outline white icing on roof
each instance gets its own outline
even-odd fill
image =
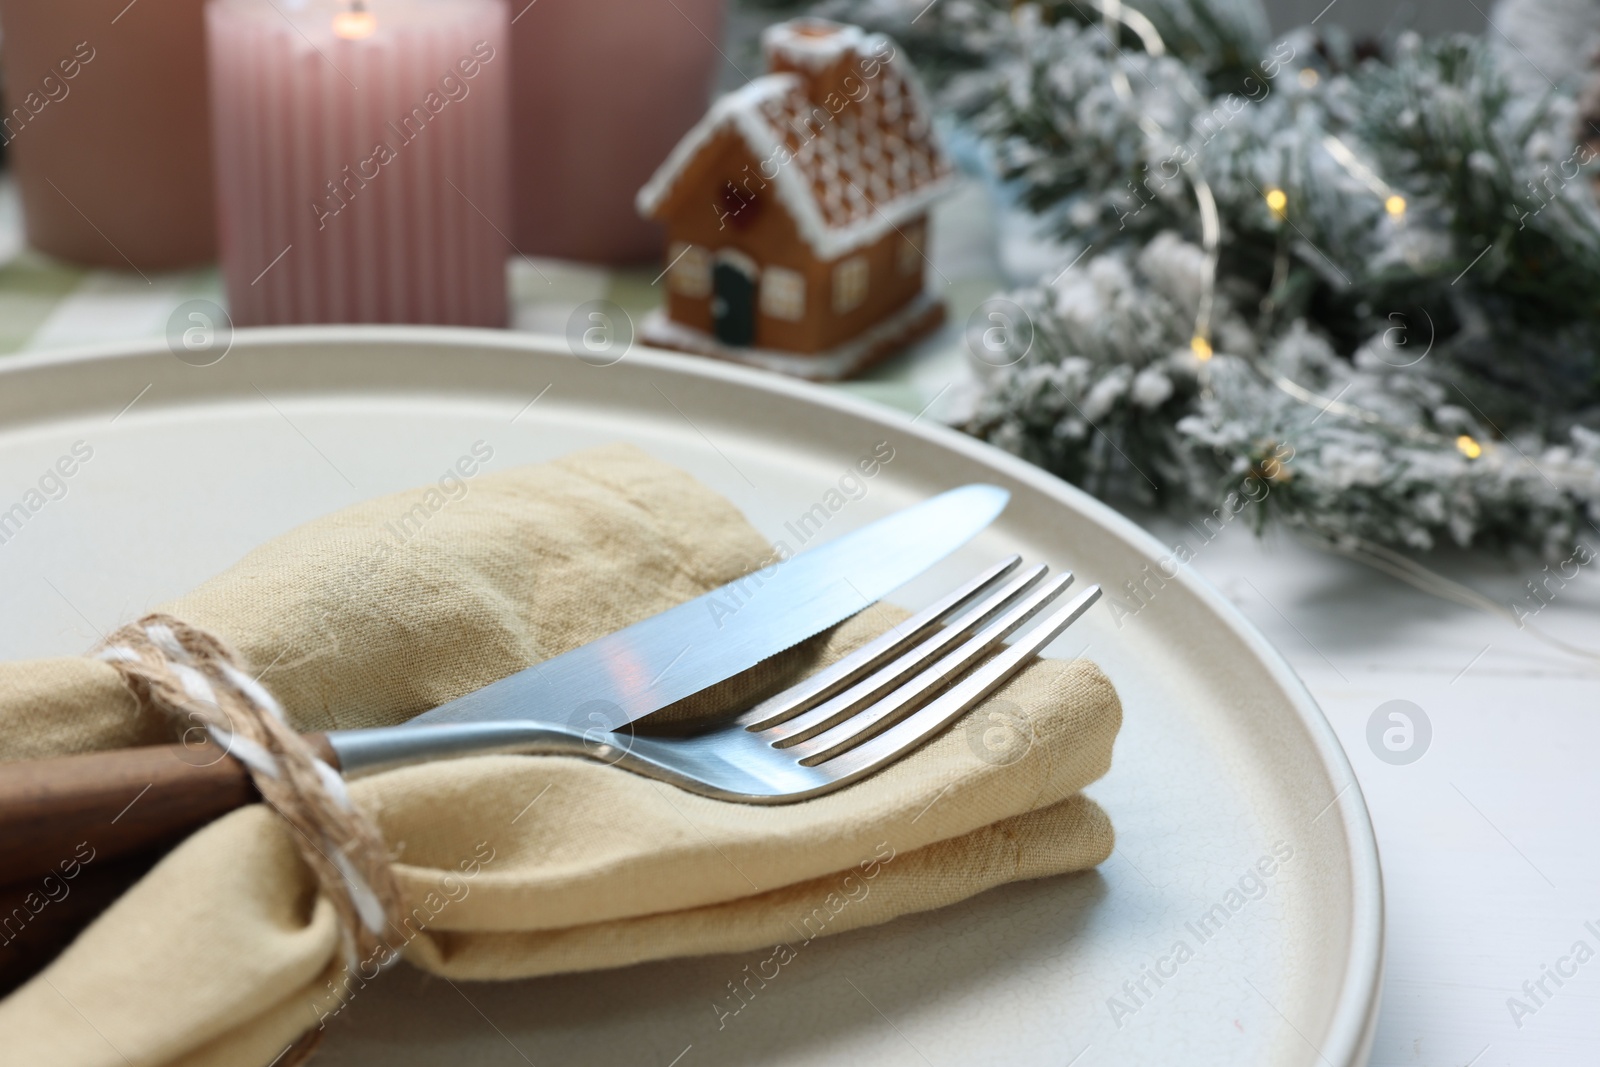
[[[882,34],[870,35],[858,27],[815,18],[801,18],[769,26],[761,34],[761,42],[766,56],[781,55],[796,65],[814,73],[822,71],[852,52],[863,56],[871,54],[873,44],[888,40]]]
[[[916,80],[887,59],[869,79],[862,70],[853,74],[868,91],[837,110],[808,98],[803,77],[793,73],[766,74],[718,100],[679,143],[636,197],[640,213],[653,218],[698,153],[724,129],[736,131],[759,162],[757,178],[764,179],[794,220],[801,235],[819,258],[827,261],[874,241],[928,207],[951,186],[952,169],[935,137],[926,98]],[[770,28],[763,38],[769,49],[817,74],[853,53],[863,57],[894,56],[894,46],[887,37],[829,23],[835,32],[819,35],[804,29],[820,20],[799,20]],[[794,51],[795,41],[802,42],[803,58]]]

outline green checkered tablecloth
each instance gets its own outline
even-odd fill
[[[220,273],[214,268],[147,274],[80,268],[52,260],[25,247],[18,196],[8,176],[0,181],[0,355],[163,338],[170,317],[182,302],[200,297],[227,307]],[[934,210],[929,286],[947,300],[948,321],[941,330],[857,380],[833,386],[914,414],[938,418],[973,376],[961,335],[969,313],[1002,285],[995,255],[994,219],[985,193],[971,181]],[[563,335],[571,312],[585,302],[604,298],[620,306],[636,321],[661,302],[655,269],[609,269],[571,262],[513,256],[509,263],[513,330]]]

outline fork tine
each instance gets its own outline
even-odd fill
[[[836,726],[882,700],[912,677],[986,625],[1035,586],[1048,569],[1045,565],[1036,564],[1015,574],[1006,582],[969,606],[945,628],[932,630],[925,638],[854,685],[801,715],[764,733],[775,747],[786,748],[808,740]]]
[[[1063,574],[1045,581],[953,651],[941,657],[913,678],[851,718],[790,750],[806,766],[817,765],[892,727],[989,654],[1007,637],[1022,627],[1061,593],[1072,580],[1071,574]]]
[[[763,730],[786,721],[831,697],[875,668],[882,660],[897,654],[925,636],[943,617],[964,606],[993,582],[1015,569],[1021,562],[1021,555],[1013,555],[982,572],[912,617],[816,674],[760,703],[737,718],[735,722],[752,730]]]
[[[1030,658],[1079,618],[1102,594],[1097,584],[1052,613],[1022,640],[1015,643],[966,676],[937,698],[907,718],[855,748],[822,764],[819,768],[832,774],[841,783],[865,776],[917,748],[964,714],[1015,674]]]

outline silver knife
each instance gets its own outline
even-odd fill
[[[851,616],[918,575],[988,526],[1007,504],[1010,493],[993,485],[973,484],[947,492],[800,553],[594,641],[540,663],[442,705],[411,720],[417,724],[536,719],[577,728],[613,730],[722,681]]]

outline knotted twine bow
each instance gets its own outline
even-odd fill
[[[347,966],[353,971],[364,961],[392,962],[396,955],[380,937],[386,926],[403,912],[402,897],[380,834],[370,819],[351,803],[344,781],[289,724],[280,705],[267,689],[242,669],[239,657],[217,636],[158,612],[115,630],[95,655],[115,667],[143,709],[158,712],[186,733],[201,728],[218,750],[245,764],[262,798],[294,828],[295,845],[337,913]]]

